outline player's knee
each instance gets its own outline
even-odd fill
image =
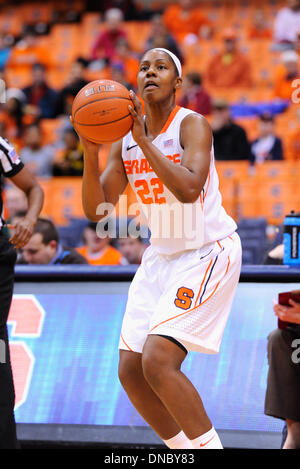
[[[142,361],[143,373],[145,378],[151,386],[157,389],[163,384],[170,369],[168,362],[165,359],[158,351],[154,349],[150,350],[146,348],[143,352],[142,357]]]
[[[118,373],[119,379],[122,385],[125,389],[129,386],[133,384],[133,385],[138,381],[140,373],[139,370],[141,368],[140,361],[134,354],[130,353],[120,354],[120,358],[119,362]]]

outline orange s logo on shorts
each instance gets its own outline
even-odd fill
[[[194,294],[193,290],[190,289],[185,287],[180,287],[177,292],[177,296],[174,302],[176,306],[182,309],[186,310],[190,308]]]

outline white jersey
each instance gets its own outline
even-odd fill
[[[170,255],[191,249],[198,249],[206,245],[225,238],[233,233],[237,227],[234,221],[226,212],[222,206],[222,201],[219,189],[219,181],[214,162],[213,147],[211,151],[211,158],[208,177],[199,197],[196,202],[187,204],[181,203],[156,175],[139,147],[134,140],[130,131],[123,139],[122,148],[122,157],[128,180],[137,197],[141,210],[151,231],[151,244],[159,254]],[[172,111],[162,131],[152,142],[161,152],[175,164],[181,164],[181,159],[184,151],[180,143],[180,128],[182,120],[189,114],[194,113],[191,110],[176,106]]]

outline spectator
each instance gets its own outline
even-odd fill
[[[300,57],[300,30],[299,30],[296,36],[296,38],[293,45],[294,47],[295,52],[298,54],[298,60]]]
[[[220,99],[216,99],[213,103],[213,114],[212,123],[214,146],[214,152],[216,160],[225,160],[229,161],[234,160],[250,160],[250,147],[245,130],[240,126],[233,122],[231,117],[229,105],[227,101]]]
[[[212,58],[207,68],[206,76],[208,83],[212,86],[225,88],[244,87],[248,87],[252,85],[251,72],[251,65],[247,58],[239,51],[237,37],[235,33],[232,29],[226,29],[223,34],[223,43],[224,47],[222,51]]]
[[[279,10],[276,16],[274,23],[274,39],[276,43],[286,43],[291,44],[295,41],[297,34],[300,30],[300,0],[287,0],[287,6]]]
[[[287,429],[287,436],[282,449],[300,449],[300,406],[299,402],[300,386],[299,352],[295,348],[294,341],[296,341],[296,346],[299,346],[300,332],[300,304],[292,300],[289,300],[290,306],[284,306],[276,303],[273,308],[274,311],[279,320],[291,323],[288,327],[283,329],[279,328],[275,329],[268,337],[268,361],[269,365],[266,394],[265,399],[265,414],[285,421]]]
[[[254,163],[260,164],[268,160],[283,160],[283,150],[282,143],[281,139],[274,134],[274,118],[272,114],[268,112],[263,112],[259,117],[259,135],[257,139],[252,143],[251,148],[251,162]]]
[[[120,252],[129,264],[140,264],[141,262],[144,251],[147,249],[148,245],[144,243],[140,237],[135,238],[130,236],[126,238],[118,238],[117,243],[117,247]]]
[[[179,0],[178,4],[172,4],[167,6],[163,15],[163,21],[167,28],[179,43],[189,39],[189,36],[194,36],[195,39],[202,36],[204,30],[207,35],[207,28],[212,27],[210,22],[201,11],[200,7],[197,5],[195,0]]]
[[[115,67],[119,69],[122,67],[124,74],[125,82],[129,83],[130,87],[137,89],[137,81],[136,77],[139,70],[139,61],[137,57],[132,52],[128,42],[125,38],[120,38],[116,43],[115,53],[111,61],[111,67]]]
[[[58,232],[54,224],[50,220],[43,218],[39,218],[34,228],[32,236],[27,244],[23,249],[22,254],[18,262],[20,264],[41,264],[45,265],[76,264],[87,264],[86,260],[75,250],[67,247],[60,244]]]
[[[62,149],[58,149],[56,152],[52,168],[52,172],[53,176],[82,176],[83,172],[83,149],[80,142],[79,138],[76,132],[73,127],[69,127],[65,129],[63,139],[64,143],[64,147]]]
[[[77,252],[81,254],[91,265],[119,265],[127,263],[122,256],[122,255],[117,249],[110,245],[111,241],[109,235],[103,237],[99,237],[97,233],[97,223],[90,222],[84,230],[83,235],[84,245],[76,248]],[[102,226],[105,230],[107,224]]]
[[[251,39],[270,39],[272,36],[272,31],[270,27],[269,26],[268,21],[265,15],[263,10],[258,9],[254,11],[252,24],[248,31],[248,38]]]
[[[126,74],[124,65],[121,63],[113,63],[111,66],[111,78],[112,80],[122,84],[124,86],[125,86],[128,90],[136,88],[135,87],[131,85],[127,80],[126,82]]]
[[[35,115],[40,118],[51,118],[55,117],[55,103],[57,98],[57,94],[55,90],[49,87],[46,80],[46,71],[45,66],[39,63],[35,63],[32,68],[32,84],[23,89],[27,101],[27,105],[30,105]]]
[[[130,21],[139,19],[139,10],[136,6],[134,0],[101,0],[101,12],[105,12],[110,9],[116,8],[122,11],[125,21]],[[94,0],[86,0],[86,9],[90,9],[95,10],[95,4]]]
[[[56,116],[63,115],[71,116],[73,100],[79,91],[83,87],[88,83],[85,78],[85,72],[87,65],[87,61],[84,59],[79,57],[71,64],[70,73],[66,85],[58,94],[56,102],[55,114]]]
[[[295,51],[290,50],[282,52],[281,57],[281,63],[278,67],[275,74],[274,83],[273,93],[274,97],[279,98],[283,100],[291,100],[292,94],[294,90],[292,85],[294,80],[300,76],[299,69],[299,62],[298,55]]]
[[[164,48],[169,50],[177,56],[182,64],[184,63],[184,59],[181,50],[173,36],[170,33],[166,27],[160,14],[154,14],[151,20],[151,31],[150,35],[147,40],[145,46],[145,50],[149,50],[156,47],[160,48]]]
[[[183,82],[183,95],[179,101],[180,106],[183,106],[203,115],[207,115],[211,113],[211,98],[209,94],[203,89],[202,84],[202,78],[200,74],[196,72],[189,72],[186,76]]]
[[[52,164],[54,156],[54,149],[50,145],[42,146],[42,133],[40,127],[36,124],[32,124],[26,128],[24,135],[24,140],[25,146],[21,149],[20,154],[22,160],[26,165],[30,172],[35,175],[39,177],[48,177],[52,176]]]
[[[2,106],[0,113],[0,121],[4,124],[6,131],[6,137],[17,147],[22,146],[22,141],[21,139],[24,127],[27,122],[25,114],[25,105],[26,97],[24,93],[20,90],[15,88],[9,88],[6,92],[6,102]]]
[[[47,66],[49,59],[49,51],[43,47],[38,44],[36,33],[30,28],[28,28],[23,35],[22,39],[12,48],[11,54],[7,65],[11,68],[17,73],[22,74],[27,73],[29,74],[32,68],[35,63],[41,63]]]
[[[105,20],[106,30],[100,33],[93,47],[91,55],[92,64],[92,68],[102,68],[106,65],[109,64],[115,54],[115,50],[117,42],[120,38],[126,39],[127,35],[124,29],[122,29],[123,15],[121,10],[114,8],[106,11],[105,16]]]

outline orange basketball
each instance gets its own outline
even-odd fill
[[[134,121],[127,107],[131,104],[133,106],[128,90],[120,83],[110,80],[95,80],[83,87],[78,93],[73,101],[72,110],[73,125],[78,133],[90,141],[97,143],[112,143],[124,137],[130,130]]]

